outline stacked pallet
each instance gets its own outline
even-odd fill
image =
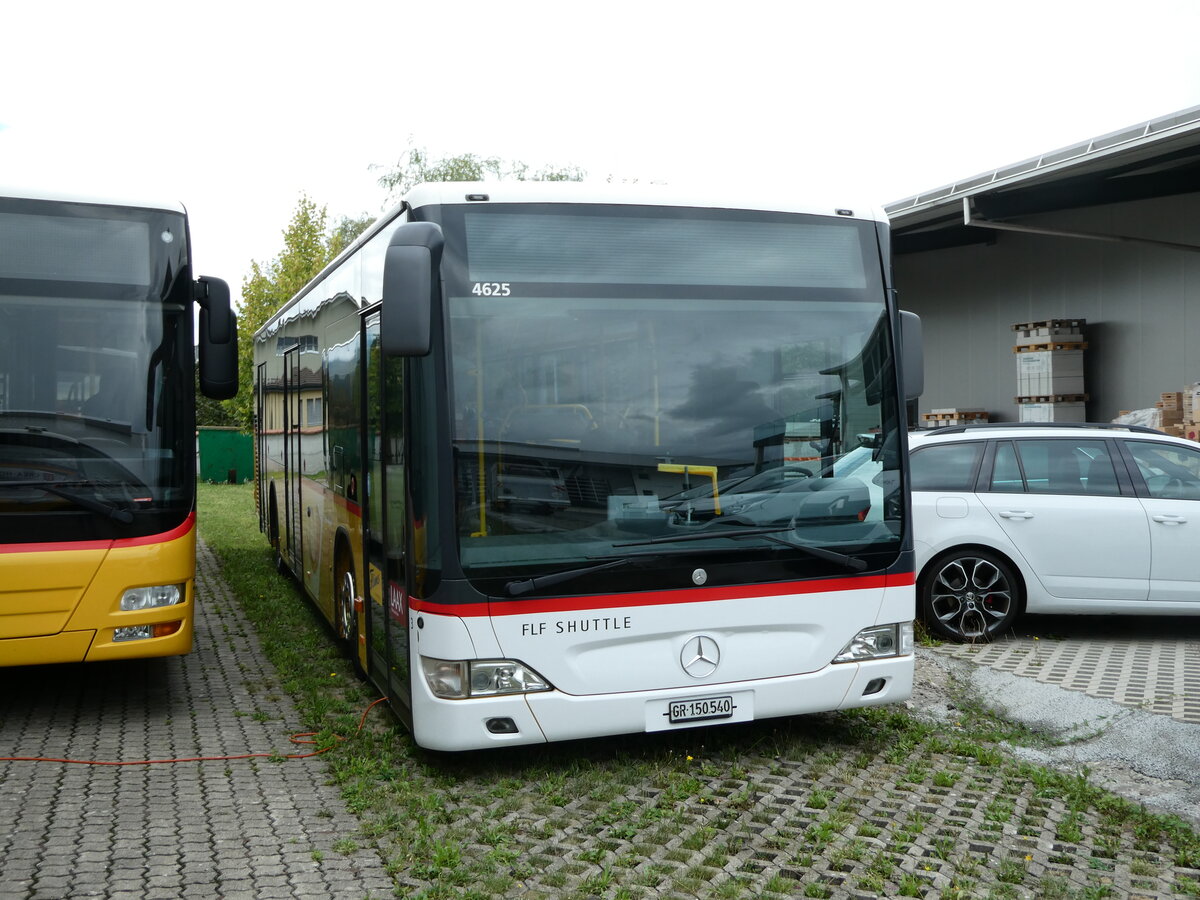
[[[1084,386],[1083,351],[1088,347],[1084,337],[1085,319],[1049,319],[1015,324],[1011,327],[1017,336],[1013,349],[1017,364],[1017,395],[1014,399],[1018,406],[1020,422],[1086,422],[1085,405],[1088,399]]]
[[[1185,410],[1184,392],[1163,392],[1155,405],[1160,412],[1160,429],[1168,433],[1182,437],[1184,422],[1188,416]]]
[[[1160,399],[1155,402],[1154,412],[1155,420],[1151,426],[1171,435],[1196,440],[1198,424],[1195,420],[1198,410],[1194,409],[1195,384],[1185,391],[1166,392],[1160,393]]]
[[[976,408],[942,408],[934,409],[921,415],[923,427],[930,428],[957,425],[975,424],[988,421],[988,414],[985,410]]]

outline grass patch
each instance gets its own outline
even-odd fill
[[[1016,816],[1024,833],[1045,835],[1064,845],[1058,856],[1100,897],[1106,873],[1124,867],[1195,896],[1200,839],[1182,820],[1152,815],[1091,785],[1086,772],[1069,775],[1018,763],[1000,742],[1036,743],[1037,736],[976,709],[961,707],[961,722],[936,727],[886,707],[675,732],[454,755],[423,752],[382,705],[371,712],[360,732],[359,717],[378,693],[356,677],[325,623],[292,582],[274,572],[272,553],[257,526],[252,485],[199,485],[200,534],[218,558],[237,607],[251,623],[280,680],[268,692],[290,695],[301,719],[294,730],[315,731],[331,752],[316,759],[279,764],[325,766],[361,825],[333,844],[337,854],[375,847],[386,861],[398,896],[498,898],[516,894],[627,897],[682,890],[697,897],[830,896],[835,883],[888,896],[923,896],[931,883],[910,873],[936,871],[946,879],[945,897],[1008,896],[1031,889],[1055,896],[1057,874],[1033,882],[1019,838],[998,827]],[[224,611],[226,628],[242,627],[231,611]]]

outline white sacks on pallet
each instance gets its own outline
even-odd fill
[[[1067,395],[1084,393],[1083,349],[1057,349],[1053,350],[1023,350],[1016,353],[1018,384],[1017,395],[1022,396]]]
[[[1156,429],[1162,429],[1162,410],[1156,407],[1129,411],[1122,414],[1111,421],[1115,424],[1144,426]]]
[[[1018,404],[1019,422],[1058,422],[1081,423],[1087,422],[1085,404],[1082,400],[1061,402],[1023,402]]]

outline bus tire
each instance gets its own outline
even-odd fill
[[[359,652],[359,630],[356,598],[358,594],[353,562],[350,552],[344,549],[337,554],[337,564],[335,575],[337,589],[335,611],[335,626],[338,637],[350,659],[354,671],[360,677],[365,678],[366,674],[360,661]]]
[[[278,574],[288,576],[290,571],[284,559],[281,548],[281,542],[276,494],[273,485],[269,496],[268,533],[269,543],[273,550],[273,563]]]

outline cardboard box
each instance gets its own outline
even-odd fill
[[[1084,394],[1083,349],[1021,351],[1016,354],[1017,372],[1017,395],[1026,396]]]
[[[1183,432],[1182,436],[1189,440],[1200,442],[1200,423],[1193,421],[1185,421],[1182,426]]]
[[[1160,414],[1159,421],[1161,426],[1179,425],[1184,421],[1184,417],[1182,409],[1171,409],[1160,407],[1156,404],[1156,408],[1160,410]]]
[[[1200,413],[1200,383],[1193,383],[1186,388],[1183,392],[1183,408],[1185,416],[1185,421],[1195,421],[1200,417],[1195,413]]]

